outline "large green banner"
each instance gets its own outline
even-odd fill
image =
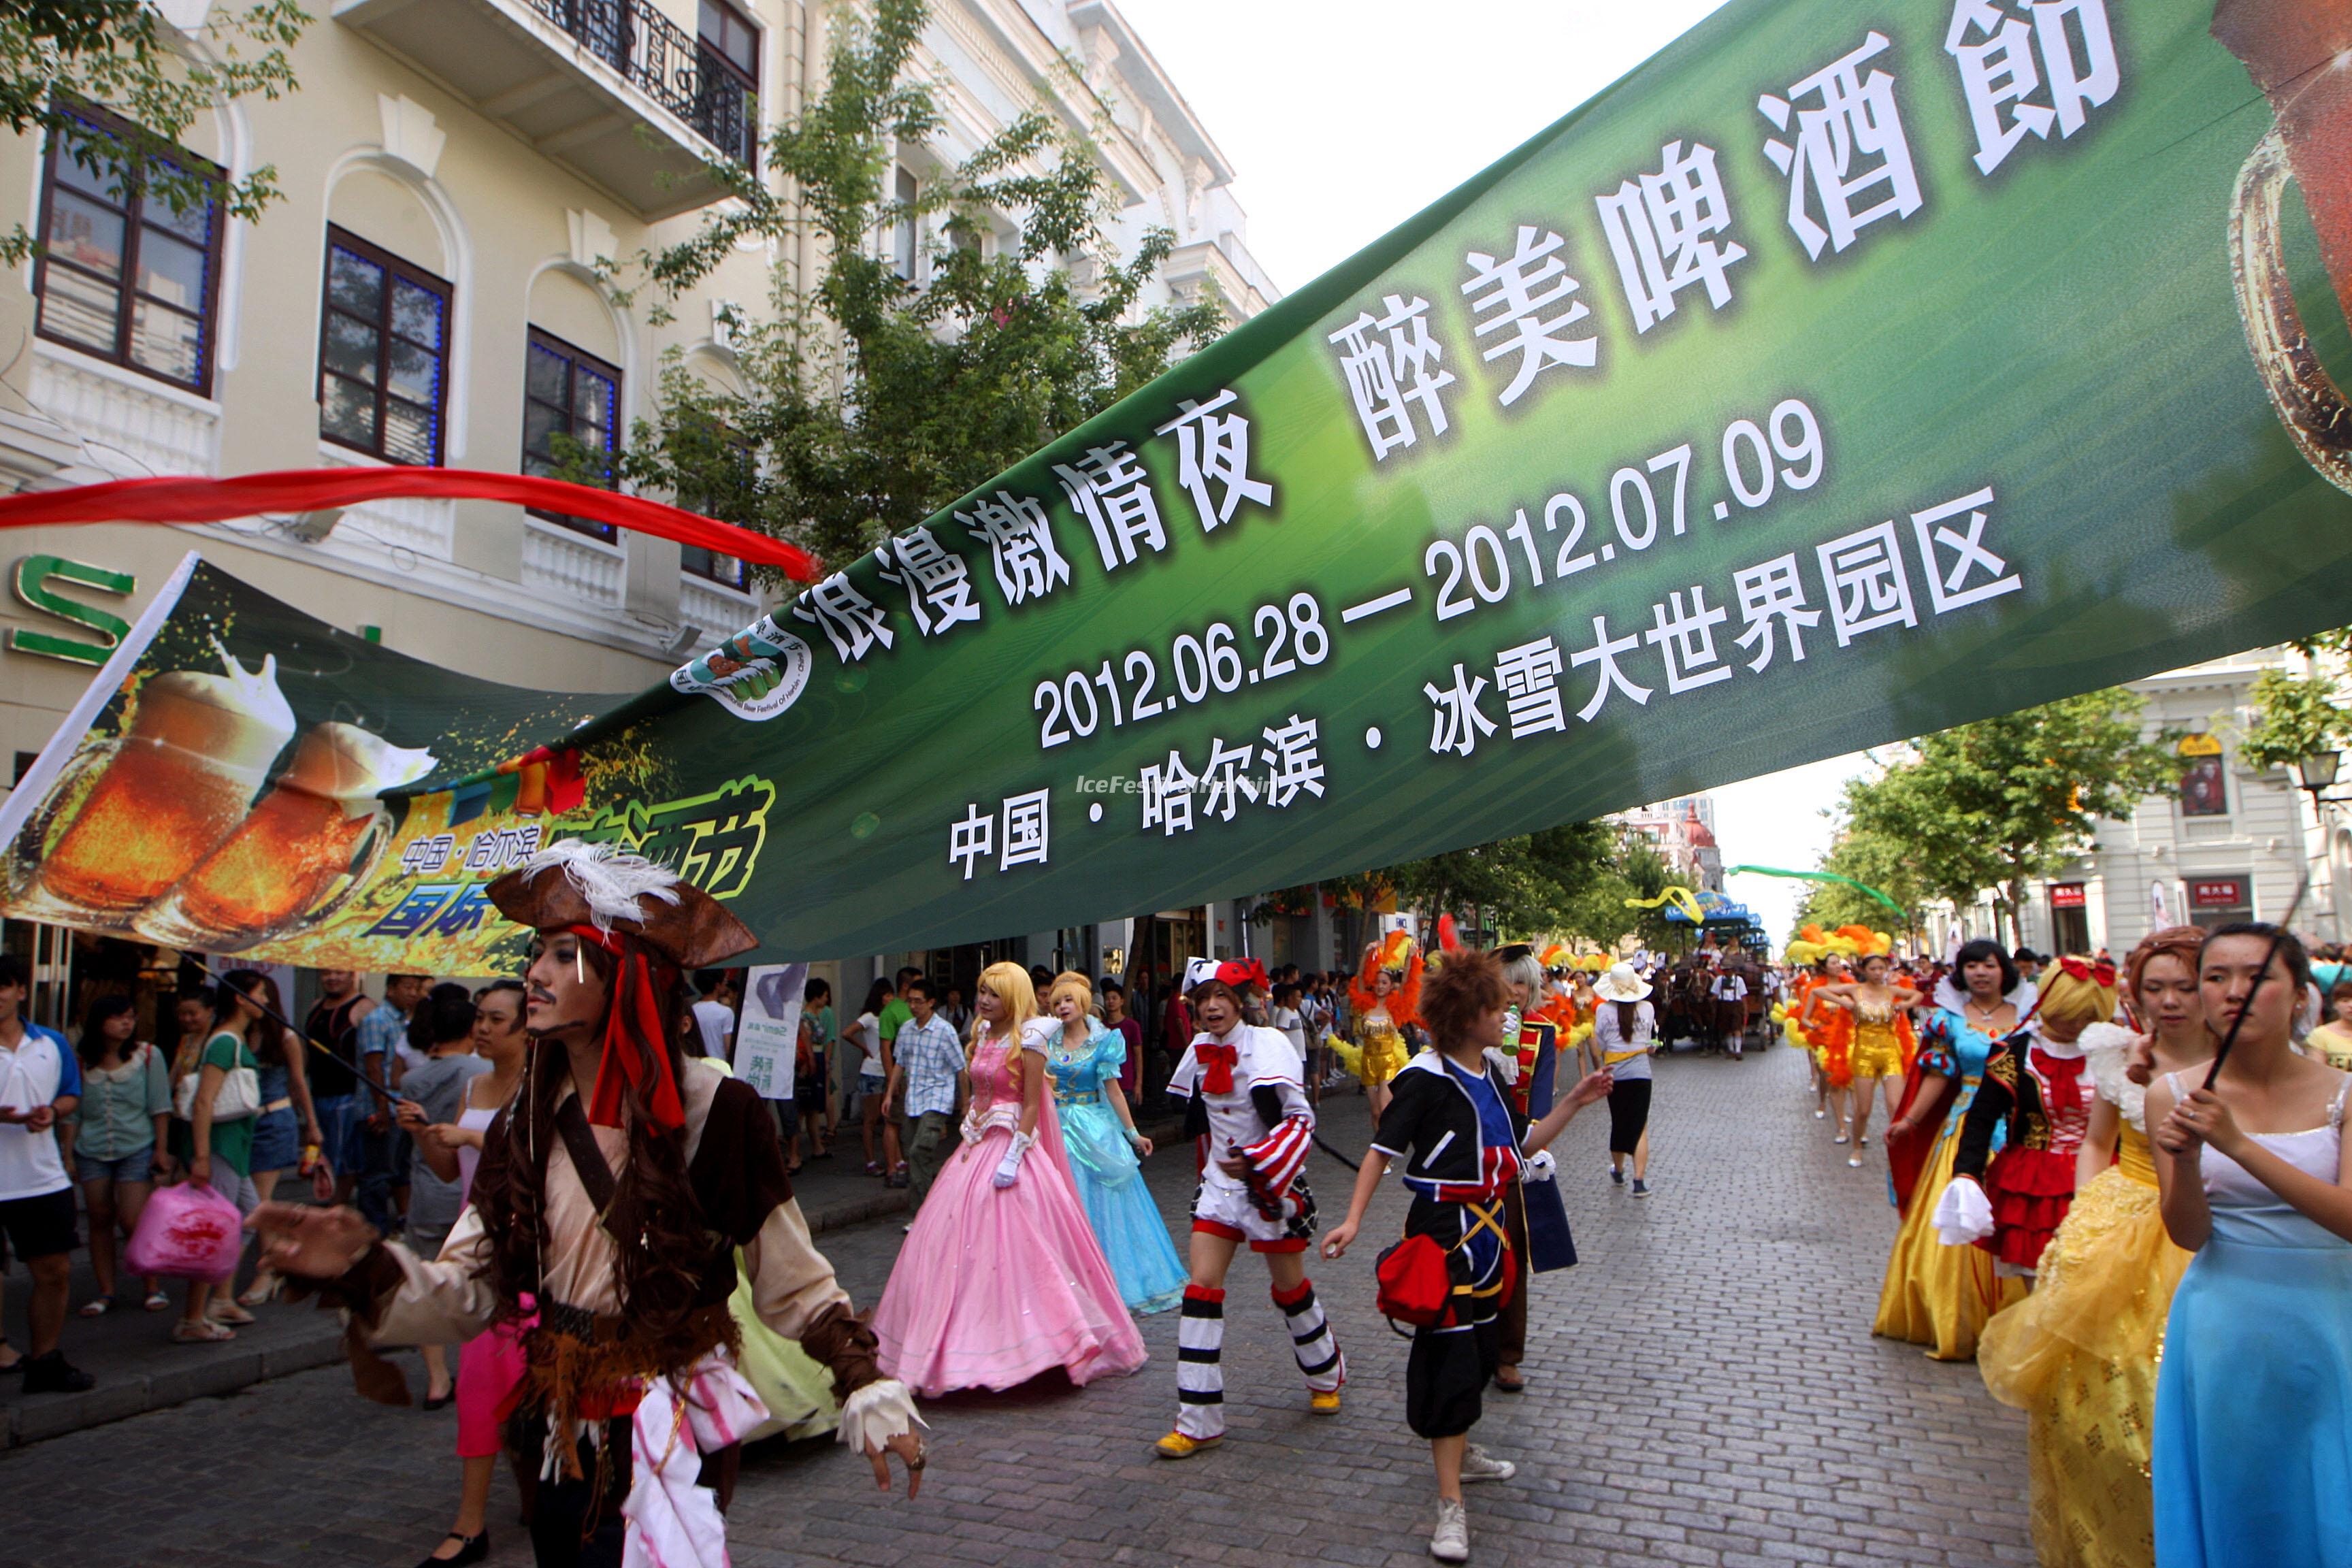
[[[1095,421],[680,669],[666,689],[530,724],[521,693],[383,743],[462,733],[420,776],[373,759],[382,822],[317,899],[208,939],[290,962],[388,963],[404,942],[489,942],[477,889],[522,835],[614,837],[678,861],[788,958],[876,951],[1043,929],[1305,881],[1595,815],[2141,675],[2351,619],[2352,420],[2326,368],[2351,364],[2352,7],[2310,0],[1741,0],[1412,221]],[[62,734],[12,813],[14,912],[90,924],[44,868],[112,774],[70,755],[121,734],[160,674],[228,675],[194,637],[124,648],[89,734]],[[292,731],[238,809],[258,814],[301,753]],[[95,922],[156,928],[152,907]]]

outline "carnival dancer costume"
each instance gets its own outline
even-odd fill
[[[1420,1025],[1417,1002],[1424,962],[1416,943],[1402,931],[1391,931],[1377,952],[1367,957],[1358,975],[1349,982],[1349,994],[1354,1022],[1351,1031],[1360,1056],[1359,1077],[1369,1087],[1389,1083],[1412,1054],[1402,1031]],[[1396,984],[1385,997],[1376,992],[1376,976],[1385,971]]]
[[[1301,1062],[1285,1036],[1275,1029],[1236,1022],[1224,1036],[1198,1033],[1171,1075],[1167,1092],[1186,1104],[1186,1131],[1195,1138],[1202,1167],[1192,1211],[1192,1230],[1269,1254],[1304,1254],[1317,1226],[1316,1203],[1303,1175],[1317,1119],[1301,1084]],[[1179,1410],[1174,1430],[1159,1446],[1163,1457],[1181,1458],[1221,1439],[1225,1430],[1222,1352],[1226,1290],[1187,1284],[1180,1328]],[[1318,1413],[1337,1413],[1346,1364],[1310,1279],[1288,1290],[1275,1287],[1273,1301],[1285,1319],[1298,1368]],[[1186,992],[1215,982],[1240,997],[1266,983],[1260,964],[1194,959],[1186,967]],[[1244,1167],[1239,1175],[1223,1168],[1229,1160]]]
[[[2022,1280],[2000,1277],[1990,1256],[1978,1248],[1942,1246],[1934,1222],[1934,1197],[1948,1187],[1957,1159],[1960,1132],[1981,1088],[1988,1060],[1998,1046],[1994,1038],[1968,1022],[1966,994],[1948,976],[1938,983],[1935,1009],[1922,1029],[1915,1069],[1918,1081],[1939,1080],[1949,1107],[1936,1123],[1931,1149],[1918,1164],[1916,1186],[1897,1192],[1903,1220],[1887,1262],[1873,1333],[1927,1347],[1933,1359],[1961,1362],[1975,1356],[1982,1328],[1997,1310],[2025,1294]],[[2021,984],[2007,1000],[2021,1012],[2032,1005],[2032,993]],[[1900,1157],[1890,1142],[1890,1157]]]
[[[1016,965],[999,964],[980,978],[1008,1004],[1003,1036],[991,1036],[976,1024],[970,1058],[971,1104],[961,1126],[962,1145],[944,1165],[909,1229],[873,1319],[883,1368],[928,1397],[964,1388],[1005,1389],[1057,1368],[1075,1384],[1137,1371],[1146,1361],[1145,1348],[1072,1180],[1053,1094],[1043,1094],[1033,1135],[1020,1133],[1025,1074],[1040,1070],[1056,1024],[1037,1016],[1031,981]]]
[[[553,941],[576,938],[581,966],[611,975],[598,1075],[583,1095],[562,1048],[536,1044],[523,1089],[489,1127],[468,1203],[436,1259],[425,1260],[396,1243],[374,1241],[339,1279],[308,1281],[351,1311],[347,1342],[362,1393],[405,1404],[406,1384],[373,1347],[466,1342],[495,1322],[520,1322],[530,1297],[538,1317],[521,1334],[528,1366],[514,1407],[541,1433],[543,1466],[531,1532],[541,1563],[724,1564],[724,1527],[698,1455],[730,1447],[769,1415],[732,1362],[738,1335],[730,1310],[740,1247],[761,1321],[830,1370],[845,1443],[869,1455],[889,1441],[920,1468],[908,1391],[877,1367],[875,1341],[813,1244],[785,1174],[772,1121],[756,1092],[683,1052],[674,1031],[681,974],[751,949],[758,940],[715,901],[664,868],[570,840],[541,851],[488,889],[499,910]],[[305,1232],[336,1211],[279,1208],[263,1225],[292,1256],[300,1255]]]
[[[2033,1292],[1988,1323],[1979,1344],[1979,1369],[1995,1398],[2029,1413],[2029,1475],[2032,1531],[2042,1568],[2143,1568],[2154,1561],[2150,1431],[2167,1314],[2189,1255],[2171,1242],[2163,1224],[2145,1115],[2145,1089],[2126,1076],[2133,1033],[2111,1024],[2094,1024],[2081,1037],[2097,1096],[2117,1108],[2120,1119],[2117,1163],[2082,1187],[2042,1258]]]
[[[1072,1043],[1067,1025],[1056,1029],[1046,1047],[1055,1100],[1075,1187],[1129,1309],[1146,1315],[1177,1306],[1188,1277],[1141,1173],[1140,1162],[1128,1128],[1108,1103],[1104,1085],[1117,1082],[1127,1056],[1125,1037],[1088,1016],[1089,1037]]]
[[[1948,1244],[1969,1239],[1991,1251],[2004,1270],[2032,1274],[2066,1213],[2074,1191],[2075,1159],[2087,1131],[2093,1092],[2081,1040],[2056,1037],[2111,1019],[2116,1004],[2114,964],[2068,957],[2042,978],[2032,1022],[2000,1044],[1987,1062],[1984,1082],[1963,1124],[1950,1182],[1937,1202],[1936,1222]],[[2000,1152],[1994,1152],[1996,1129],[2001,1132]]]

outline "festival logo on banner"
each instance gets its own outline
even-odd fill
[[[762,616],[757,623],[673,672],[668,682],[677,692],[708,694],[737,716],[754,721],[772,720],[791,709],[807,685],[814,659],[807,642],[777,626],[772,617]]]

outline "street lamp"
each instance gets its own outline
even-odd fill
[[[2326,792],[2336,784],[2341,762],[2341,752],[2331,749],[2317,751],[2296,760],[2293,764],[2300,787],[2311,796],[2315,829],[2319,840],[2318,854],[2314,858],[2324,865],[2328,858],[2329,823],[2324,806]],[[2339,907],[2335,910],[2339,937],[2345,911]]]
[[[2293,763],[2301,788],[2312,795],[2315,809],[2320,795],[2336,784],[2340,764],[2340,752],[2333,749],[2311,753],[2297,760]]]

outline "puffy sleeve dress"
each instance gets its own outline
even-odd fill
[[[1089,1037],[1072,1046],[1065,1029],[1046,1052],[1073,1184],[1128,1307],[1138,1313],[1153,1313],[1177,1305],[1189,1277],[1172,1245],[1169,1230],[1142,1176],[1139,1160],[1108,1098],[1107,1085],[1119,1081],[1128,1056],[1126,1037],[1097,1022]]]
[[[906,1238],[872,1321],[883,1369],[929,1398],[958,1388],[1007,1389],[1058,1367],[1078,1386],[1102,1375],[1132,1373],[1146,1359],[1145,1347],[1075,1189],[1052,1095],[1045,1097],[1030,1148],[1012,1185],[999,1188],[992,1180],[1020,1124],[1026,1051],[1048,1049],[1050,1024],[1033,1018],[1018,1039],[977,1039],[971,1058],[971,1105],[962,1128],[963,1143],[940,1172]]]

